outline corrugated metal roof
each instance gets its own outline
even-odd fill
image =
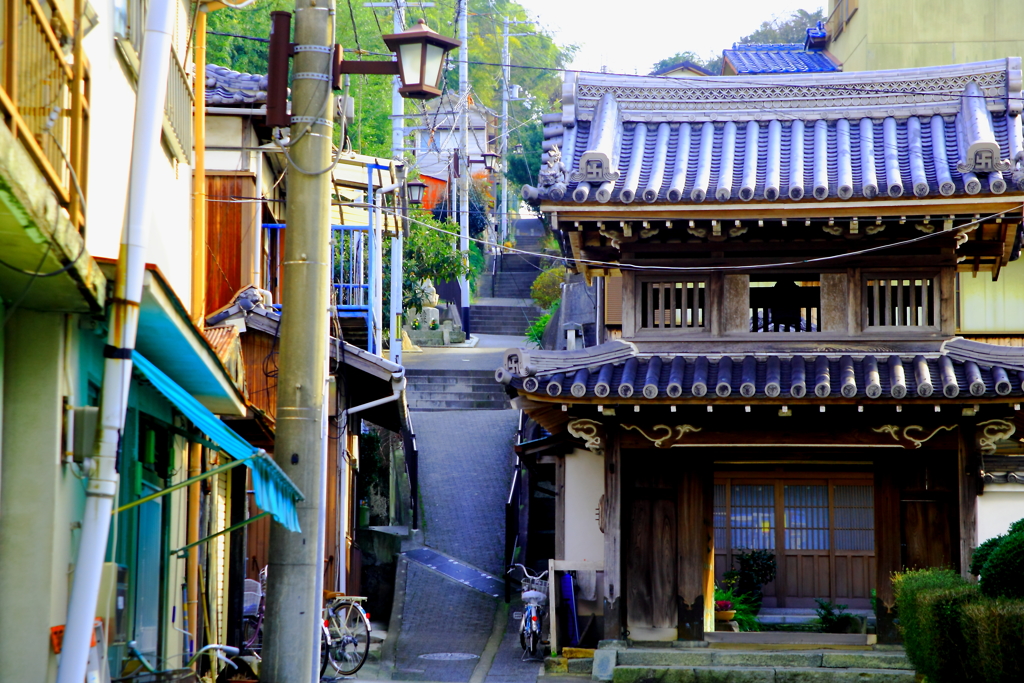
[[[734,44],[732,49],[723,50],[723,56],[733,67],[737,74],[783,74],[837,72],[841,69],[823,50],[806,50],[802,44],[776,44],[764,45]]]
[[[595,203],[644,201],[675,204],[700,203],[711,197],[723,202],[828,199],[919,197],[1005,193],[1009,187],[1024,191],[1024,136],[1021,129],[1022,82],[1020,57],[973,64],[877,72],[814,74],[799,77],[769,76],[675,79],[595,74],[570,74],[563,90],[563,113],[544,116],[545,160],[554,145],[561,149],[566,178],[563,184],[524,189],[524,197],[558,202]]]

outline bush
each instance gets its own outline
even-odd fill
[[[525,331],[525,335],[528,340],[536,344],[539,348],[543,348],[543,339],[544,333],[551,319],[557,310],[560,301],[556,301],[549,313],[545,313],[529,324]]]
[[[981,573],[985,563],[993,552],[1007,536],[998,536],[985,541],[975,549],[972,555],[969,570],[972,575],[979,576]]]
[[[1024,598],[1024,533],[1014,533],[1003,539],[988,557],[981,570],[981,592],[988,597]]]
[[[917,671],[927,677],[929,683],[961,682],[972,680],[966,658],[966,643],[961,631],[960,607],[965,603],[978,599],[977,589],[962,579],[960,575],[948,569],[925,569],[894,574],[893,581],[900,627],[907,656]]]
[[[731,609],[737,611],[733,619],[738,625],[741,632],[760,631],[760,624],[757,619],[755,607],[749,596],[737,593],[730,589],[724,589],[716,587],[714,593],[715,602],[723,601],[731,603]]]
[[[555,303],[561,299],[561,285],[564,281],[565,270],[562,266],[557,267],[544,271],[538,275],[531,287],[531,296],[538,306],[544,310],[550,310]]]
[[[962,606],[961,622],[970,658],[970,667],[977,679],[992,683],[1008,683],[1019,680],[1024,667],[1024,602],[1014,599],[983,599]]]

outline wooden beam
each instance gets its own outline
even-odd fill
[[[622,542],[622,491],[620,434],[617,429],[609,428],[607,436],[608,442],[605,451],[605,490],[603,506],[604,532],[604,639],[613,640],[621,640],[624,624],[623,619],[625,604],[622,598],[624,586],[621,568],[622,560],[621,546]]]
[[[706,627],[705,614],[707,607],[713,603],[713,586],[714,540],[712,511],[713,499],[713,477],[709,468],[689,461],[679,473],[677,493],[677,584],[678,628],[680,640],[703,640]]]
[[[876,462],[874,481],[876,574],[876,593],[878,602],[877,621],[877,634],[880,643],[899,643],[899,636],[895,623],[895,599],[891,579],[892,573],[902,570],[901,549],[902,535],[900,497],[897,481],[898,472],[894,472],[892,466],[886,461],[879,458]]]

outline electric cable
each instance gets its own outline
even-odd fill
[[[562,256],[553,256],[504,246],[482,239],[470,237],[468,239],[481,245],[499,248],[507,252],[531,256],[541,256],[566,263],[573,262],[595,267],[634,271],[715,272],[761,270],[805,265],[860,256],[895,248],[900,248],[940,236],[954,236],[960,245],[967,239],[966,235],[987,221],[1024,208],[1024,203],[954,227],[949,230],[938,231],[896,242],[845,253],[763,264],[728,266],[658,266],[573,258]],[[432,230],[453,236],[460,237],[459,233],[448,231],[410,216],[409,220]],[[345,203],[344,206],[367,207],[366,203]],[[381,207],[382,212],[396,214],[398,213]]]

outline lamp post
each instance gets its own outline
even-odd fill
[[[267,124],[276,127],[290,127],[290,140],[280,142],[289,158],[288,238],[285,243],[278,399],[275,462],[296,482],[306,497],[297,507],[301,533],[292,533],[273,522],[271,528],[263,661],[260,679],[272,683],[300,683],[319,670],[317,627],[323,597],[316,592],[317,578],[323,571],[317,550],[324,531],[318,516],[324,489],[322,469],[327,433],[322,427],[326,377],[325,361],[329,326],[330,203],[331,131],[333,127],[332,85],[339,90],[344,74],[398,75],[403,79],[402,96],[426,100],[440,94],[437,86],[445,53],[459,43],[432,32],[423,22],[410,31],[385,36],[385,42],[399,53],[397,61],[344,61],[342,47],[328,45],[334,14],[332,0],[296,0],[295,45],[290,42],[290,15],[274,13],[269,54]],[[293,53],[295,62],[292,77],[292,108],[290,117],[286,100],[290,57]]]
[[[407,183],[409,203],[419,207],[422,204],[426,188],[427,187],[425,183],[418,181],[412,181]]]

